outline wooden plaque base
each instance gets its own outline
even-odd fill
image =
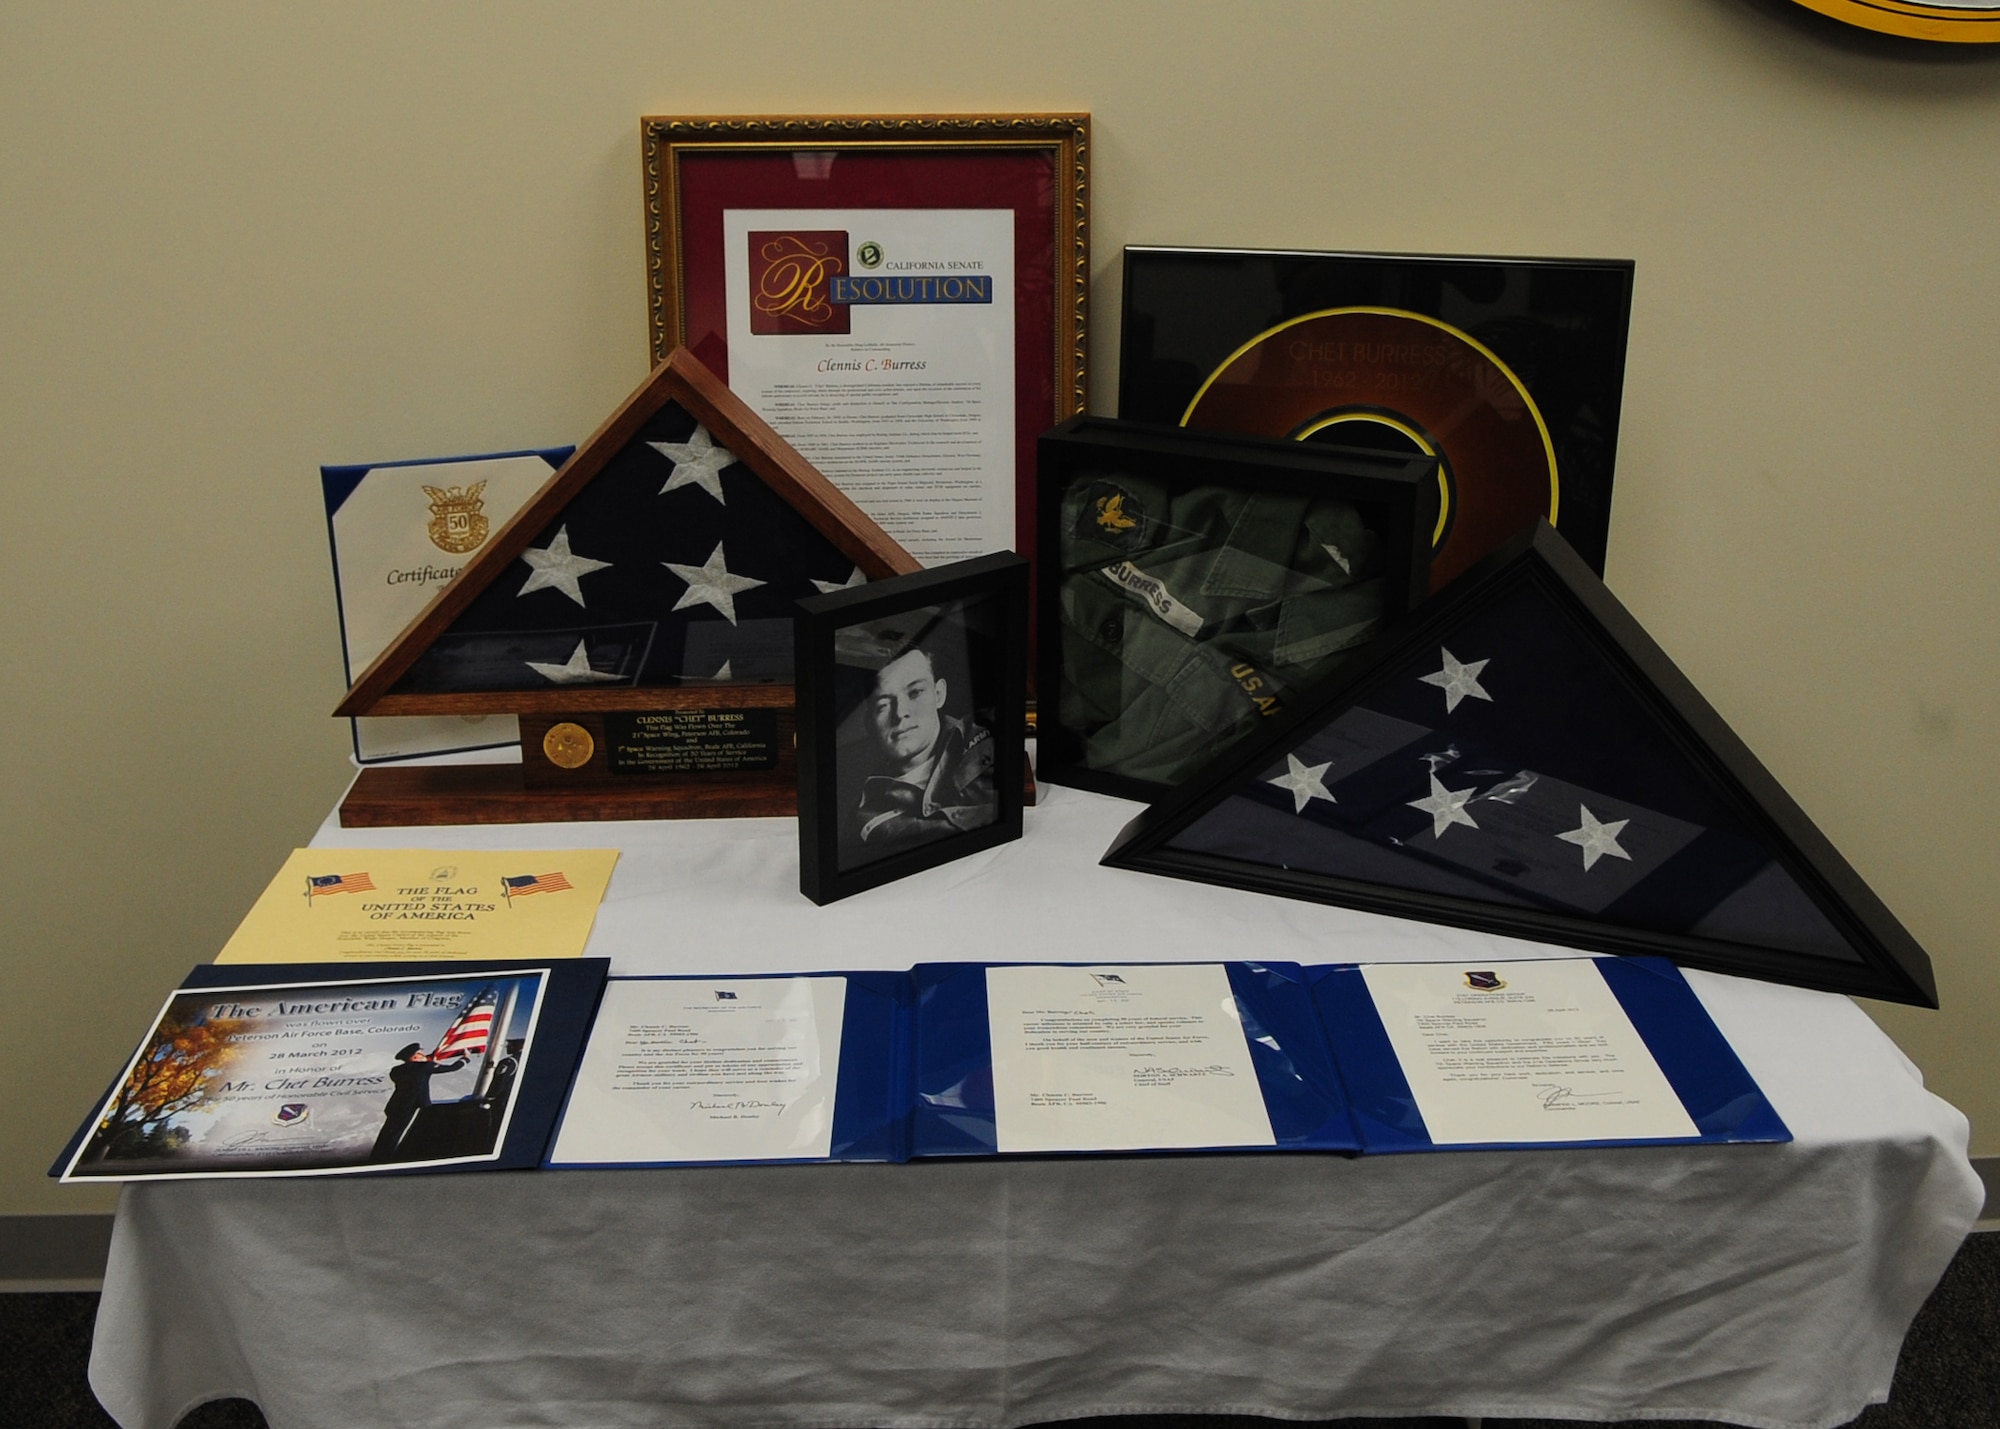
[[[342,827],[376,827],[720,817],[796,816],[796,788],[753,776],[711,776],[700,784],[669,785],[649,782],[529,788],[519,764],[372,767],[364,770],[339,807]]]
[[[796,817],[795,769],[787,766],[782,782],[758,773],[705,775],[674,782],[638,779],[538,786],[525,778],[522,764],[380,766],[364,769],[340,806],[340,824],[346,828],[738,817]],[[1037,800],[1031,763],[1024,760],[1024,802],[1031,807]]]

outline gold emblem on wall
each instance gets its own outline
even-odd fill
[[[452,554],[464,554],[475,550],[485,541],[490,529],[489,519],[483,514],[483,492],[487,483],[483,480],[463,487],[439,488],[427,485],[422,488],[430,499],[431,519],[427,528],[430,540],[442,551]]]
[[[2000,43],[2000,4],[1969,0],[1942,0],[1938,3],[1924,3],[1920,0],[1797,0],[1802,5],[1849,25],[1912,39],[1952,43]]]

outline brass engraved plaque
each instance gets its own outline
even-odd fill
[[[606,715],[607,757],[613,774],[659,774],[724,773],[775,769],[780,757],[777,709],[695,709]]]

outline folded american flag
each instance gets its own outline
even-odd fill
[[[853,561],[675,402],[669,402],[550,520],[516,561],[481,591],[394,687],[401,692],[519,691],[571,687],[783,682],[792,679],[792,607],[796,600],[861,582]]]

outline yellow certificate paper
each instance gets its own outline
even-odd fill
[[[616,849],[569,849],[550,851],[323,849],[297,849],[248,913],[216,961],[226,963],[354,962],[453,959],[540,959],[581,956],[618,855]]]

